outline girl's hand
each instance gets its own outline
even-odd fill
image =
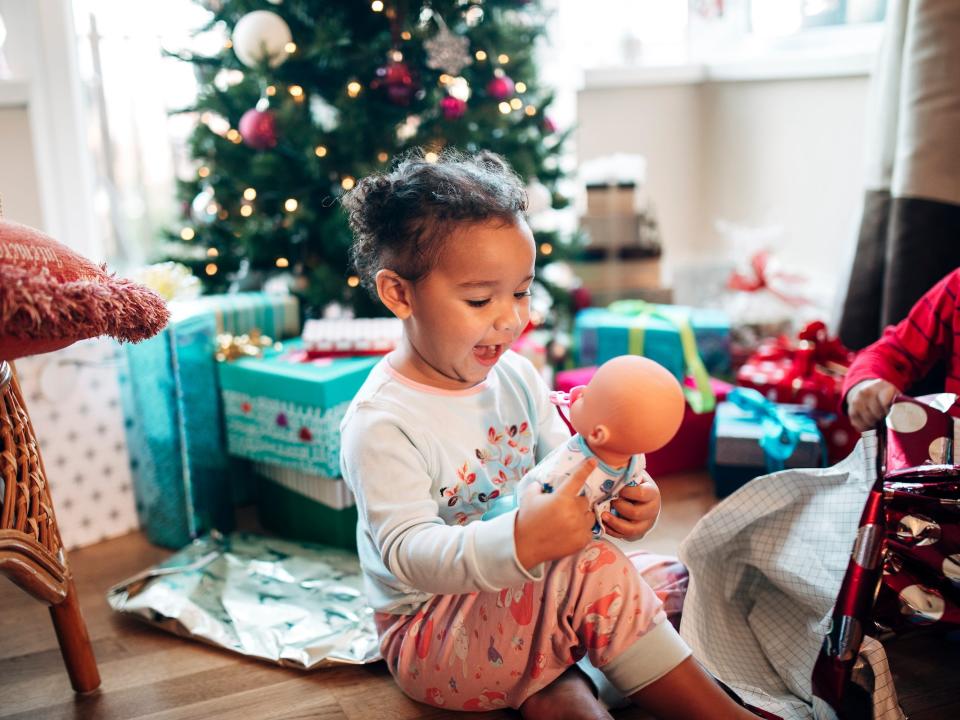
[[[582,462],[569,477],[553,485],[553,492],[542,492],[540,484],[533,484],[524,492],[515,521],[515,542],[517,558],[523,567],[529,570],[544,562],[559,559],[578,551],[587,545],[592,538],[592,529],[595,522],[595,514],[590,510],[588,498],[579,494],[590,474],[596,467],[596,460],[591,458]]]
[[[610,536],[630,541],[638,540],[647,534],[658,518],[661,507],[661,498],[659,489],[655,482],[648,480],[635,485],[623,487],[619,493],[619,498],[612,503],[612,508],[616,510],[619,517],[607,512],[603,513],[601,518],[607,532]]]
[[[847,394],[846,400],[849,417],[854,428],[860,432],[872,429],[885,417],[899,388],[889,382],[878,378],[858,382]]]

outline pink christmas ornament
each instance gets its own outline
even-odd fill
[[[502,101],[510,97],[514,94],[515,87],[515,83],[509,76],[502,74],[491,79],[486,88],[488,95],[494,99]]]
[[[277,143],[276,118],[270,110],[264,111],[251,109],[244,113],[239,122],[238,129],[244,143],[251,148],[258,150],[265,150],[275,147]]]
[[[451,96],[447,96],[442,99],[440,103],[440,108],[446,120],[456,120],[462,117],[466,113],[467,103],[460,99]]]

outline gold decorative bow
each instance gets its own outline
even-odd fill
[[[230,361],[243,357],[262,357],[265,350],[272,347],[279,350],[283,347],[280,342],[275,343],[271,338],[263,334],[255,327],[250,333],[236,336],[226,333],[217,335],[217,350],[215,356],[219,362]]]

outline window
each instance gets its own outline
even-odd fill
[[[850,37],[871,36],[866,40],[853,40],[853,46],[875,48],[879,33],[877,29],[886,12],[887,0],[594,0],[588,3],[577,0],[558,0],[558,44],[574,55],[576,64],[583,69],[608,67],[676,65],[690,63],[712,63],[763,57],[799,49],[820,54],[850,51]],[[867,34],[862,28],[873,28]]]
[[[197,120],[191,114],[171,115],[169,111],[191,105],[196,95],[196,82],[190,65],[163,55],[163,51],[215,52],[226,38],[218,29],[195,35],[190,30],[202,27],[210,20],[209,12],[192,0],[168,0],[163,3],[117,3],[110,0],[74,0],[73,8],[77,34],[78,59],[89,126],[88,143],[95,159],[96,183],[94,199],[97,227],[104,239],[107,260],[117,267],[140,265],[154,258],[160,229],[174,222],[179,212],[172,190],[177,173],[186,173],[185,141]]]

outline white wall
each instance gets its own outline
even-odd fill
[[[750,81],[681,79],[671,84],[637,84],[627,87],[587,87],[578,93],[577,153],[580,161],[616,152],[641,153],[648,159],[648,191],[658,210],[665,245],[664,262],[667,277],[676,265],[730,254],[712,225],[717,217],[748,225],[780,224],[786,230],[780,257],[807,273],[818,273],[825,287],[834,288],[842,275],[845,256],[852,252],[863,189],[863,132],[866,122],[868,77],[865,73],[844,77]]]

